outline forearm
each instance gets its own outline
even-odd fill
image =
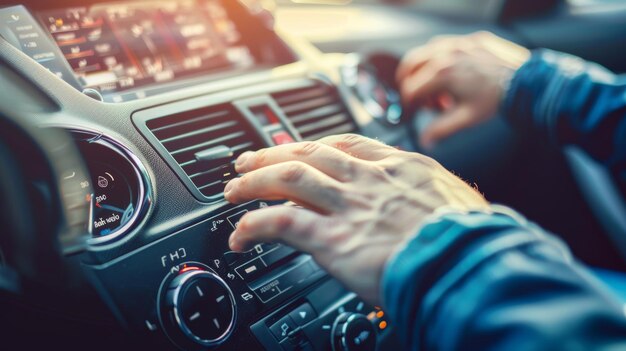
[[[626,333],[626,322],[621,309],[609,295],[572,262],[566,248],[535,226],[504,215],[444,215],[440,221],[425,226],[416,238],[388,264],[384,279],[384,303],[410,350],[429,349],[452,350],[475,349],[547,349],[565,340],[579,343],[583,349],[594,349],[611,344],[626,347],[626,341],[615,336]],[[605,327],[600,331],[595,324],[601,324]]]
[[[611,169],[617,177],[626,183],[626,77],[616,75],[600,66],[575,57],[547,50],[534,51],[530,60],[519,69],[513,78],[503,104],[503,113],[513,125],[521,129],[532,131],[549,139],[558,146],[577,145]]]

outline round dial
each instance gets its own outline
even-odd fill
[[[110,138],[85,132],[73,131],[74,137],[89,174],[80,178],[79,173],[67,170],[64,182],[80,185],[67,188],[80,189],[84,192],[81,196],[89,205],[89,218],[87,230],[91,235],[90,243],[95,244],[105,243],[119,237],[133,229],[140,218],[146,212],[149,202],[149,183],[147,174],[139,161],[129,150]]]
[[[335,321],[331,333],[331,340],[333,351],[372,351],[376,350],[377,344],[377,332],[373,324],[365,315],[356,313],[344,312]]]
[[[215,274],[197,267],[182,272],[172,280],[166,294],[166,315],[171,319],[164,324],[173,326],[178,334],[182,334],[196,343],[205,346],[211,346],[219,344],[227,339],[233,329],[236,318],[236,310],[234,296],[225,282]]]

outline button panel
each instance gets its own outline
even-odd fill
[[[293,304],[259,321],[251,326],[251,331],[267,350],[332,350],[333,328],[341,315],[349,316],[354,315],[360,316],[359,323],[365,323],[372,328],[367,329],[359,328],[349,328],[348,333],[342,336],[349,339],[350,344],[358,350],[357,343],[366,346],[376,339],[388,341],[390,334],[385,313],[380,309],[365,302],[352,293],[347,291],[337,281],[329,280]],[[278,331],[282,331],[281,327],[284,323],[288,323],[283,328],[287,330],[285,337],[282,333],[277,336]],[[394,344],[394,349],[401,349],[400,345]]]

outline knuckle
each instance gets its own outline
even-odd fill
[[[347,133],[349,134],[345,134],[341,135],[341,140],[346,143],[351,143],[356,144],[362,141],[362,137],[360,135],[351,133]]]
[[[379,165],[375,165],[377,166],[370,167],[368,171],[368,174],[370,178],[377,182],[382,182],[388,179],[389,175],[386,170],[386,167]]]
[[[344,135],[340,135],[338,142],[335,143],[335,146],[340,149],[350,148],[355,146],[363,142],[363,138],[359,135],[355,134],[342,134]]]
[[[280,178],[283,182],[288,183],[299,183],[302,179],[306,171],[304,164],[297,162],[288,163],[280,173]]]
[[[266,149],[261,149],[257,151],[256,151],[254,155],[254,166],[257,168],[263,165],[264,164],[267,157],[267,154],[268,150]]]
[[[300,143],[293,151],[294,155],[299,156],[309,156],[319,151],[321,147],[321,144],[314,142],[308,141],[307,141]]]
[[[342,176],[345,181],[349,181],[355,179],[357,175],[358,171],[357,172],[358,167],[357,163],[355,161],[351,160],[347,160],[343,162],[341,162]]]
[[[245,174],[239,178],[238,181],[238,186],[237,188],[243,189],[247,189],[249,185],[251,176],[249,174]]]
[[[294,225],[294,217],[287,213],[281,213],[281,214],[277,216],[275,222],[276,228],[276,232],[280,233],[288,231],[292,229]]]
[[[438,78],[443,79],[447,78],[448,77],[452,74],[454,68],[453,66],[448,64],[444,65],[442,64],[436,68],[435,74]]]
[[[410,164],[415,167],[421,167],[421,168],[425,167],[431,169],[439,167],[439,163],[437,161],[430,157],[420,154],[415,154],[413,155],[409,155],[409,156],[406,161]]]
[[[395,166],[388,166],[384,167],[384,170],[387,174],[388,175],[392,177],[396,177],[400,175],[400,173],[401,173],[399,168]]]

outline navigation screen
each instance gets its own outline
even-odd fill
[[[83,88],[95,88],[103,93],[120,91],[150,84],[170,81],[176,78],[212,71],[251,67],[254,63],[253,57],[241,40],[240,33],[219,0],[184,0],[175,2],[167,1],[139,1],[72,8],[39,13],[39,19],[52,36]]]

